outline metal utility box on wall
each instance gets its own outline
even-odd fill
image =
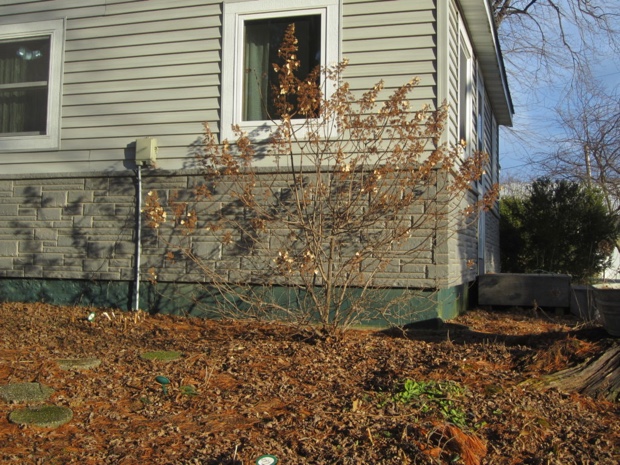
[[[140,138],[136,140],[136,147],[135,158],[136,164],[141,165],[152,165],[155,163],[158,149],[157,145],[157,141],[155,138],[147,137],[145,138]]]

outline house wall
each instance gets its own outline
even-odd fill
[[[43,300],[59,303],[112,306],[127,308],[131,307],[135,271],[136,205],[137,179],[120,172],[106,177],[77,175],[22,176],[0,180],[0,211],[4,219],[0,227],[0,300]],[[171,218],[159,228],[148,228],[146,218],[142,230],[141,272],[146,291],[141,301],[142,308],[161,310],[179,308],[169,303],[181,293],[179,286],[170,283],[191,283],[209,281],[202,265],[229,282],[260,284],[265,281],[278,251],[286,245],[288,231],[269,231],[255,253],[249,257],[236,242],[226,245],[221,241],[225,231],[208,231],[205,226],[206,209],[222,211],[235,216],[235,199],[226,193],[225,185],[217,190],[215,199],[191,204],[201,221],[196,234],[184,236]],[[416,231],[408,241],[395,245],[393,251],[402,250],[373,280],[374,285],[387,288],[451,289],[460,283],[448,283],[446,277],[447,266],[446,235],[441,229],[435,230],[434,223]],[[163,203],[179,192],[182,201],[203,178],[199,173],[187,174],[145,170],[142,181],[145,198],[156,192]],[[440,304],[441,316],[454,316],[454,305],[462,305],[463,293],[452,290],[444,297],[430,296]],[[414,222],[434,196],[435,189],[432,185],[425,203],[401,213],[407,222]],[[194,306],[193,297],[202,289],[184,289],[185,305]],[[179,245],[200,257],[200,262],[188,259],[177,251]],[[159,284],[152,286],[147,282],[155,275]],[[435,251],[419,244],[436,243]],[[426,310],[418,316],[429,316]]]
[[[0,8],[0,24],[34,21],[67,17],[66,31],[61,133],[61,150],[31,153],[28,157],[0,154],[0,171],[5,174],[71,172],[125,172],[131,165],[130,144],[140,137],[156,137],[158,142],[158,167],[166,170],[192,168],[195,146],[200,143],[203,123],[208,121],[217,132],[219,120],[221,33],[222,0],[154,0],[129,2],[97,0],[52,0],[48,2],[24,2]],[[354,90],[365,91],[383,78],[388,90],[403,84],[413,76],[420,76],[421,82],[412,105],[435,104],[434,2],[430,0],[415,2],[414,8],[408,0],[378,1],[345,0],[343,8],[342,54],[352,62],[345,76]]]
[[[44,2],[17,2],[0,8],[0,25],[66,17],[66,30],[60,151],[0,154],[0,278],[10,279],[26,278],[128,282],[133,279],[136,186],[132,144],[140,137],[156,137],[159,147],[157,169],[145,171],[145,193],[154,188],[166,195],[192,185],[195,173],[194,157],[205,120],[217,131],[219,118],[222,0],[153,0],[129,2],[125,0],[52,0]],[[448,2],[448,76],[447,95],[438,95],[436,2],[432,0],[415,1],[343,0],[342,55],[351,60],[345,76],[354,91],[364,91],[383,78],[389,91],[417,75],[421,81],[411,106],[434,105],[444,97],[454,107],[458,92],[458,50],[457,41],[459,12],[455,2]],[[445,240],[445,248],[430,252],[426,263],[394,268],[394,286],[428,286],[440,281],[445,285],[460,285],[474,278],[464,263],[477,246],[476,234],[470,229],[463,235]],[[145,230],[143,272],[156,265],[171,277],[182,278],[188,271],[183,264],[162,261],[162,241]],[[456,122],[452,112],[447,139],[456,140]],[[202,247],[210,254],[218,247],[203,240]]]
[[[468,226],[456,228],[459,232],[449,242],[449,265],[448,278],[449,282],[465,283],[474,280],[478,273],[499,271],[499,213],[497,204],[491,212],[482,213],[483,228],[478,221],[465,220]],[[475,202],[486,192],[499,182],[499,152],[497,126],[494,116],[494,111],[487,93],[479,64],[476,59],[476,49],[472,62],[472,92],[471,111],[468,116],[471,120],[471,129],[468,140],[472,145],[472,149],[486,152],[490,158],[481,181],[474,186],[467,202]],[[451,109],[447,132],[449,141],[454,142],[459,140],[459,53],[460,35],[465,27],[465,35],[469,27],[456,0],[444,0],[447,6],[446,23],[445,29],[448,33],[446,61],[448,70],[445,74],[447,78],[445,95],[438,95],[438,101],[446,101]],[[478,252],[482,242],[483,254]],[[483,116],[479,122],[480,110]],[[463,210],[463,206],[455,210]],[[443,70],[440,66],[440,76]]]
[[[44,177],[22,176],[0,180],[0,210],[2,217],[0,224],[0,276],[12,278],[33,278],[111,280],[131,280],[133,276],[135,191],[133,177],[119,176],[95,177],[56,175],[52,174]]]
[[[448,104],[451,110],[449,114],[449,124],[447,130],[447,136],[449,141],[458,141],[459,137],[458,132],[458,117],[459,69],[459,21],[460,13],[455,1],[448,0],[446,8],[447,12],[446,17],[446,61],[442,68],[446,70],[447,80],[445,95],[439,96],[439,100],[444,101]]]
[[[485,221],[485,234],[486,238],[484,260],[485,258],[485,273],[498,273],[501,271],[500,248],[500,223],[499,200],[498,198],[490,210],[484,213]],[[487,170],[487,174],[484,178],[486,190],[492,189],[494,185],[498,186],[500,182],[499,151],[499,138],[498,127],[494,118],[490,117],[485,119],[485,150],[492,155]],[[487,97],[485,109],[488,115],[492,115],[492,109]]]
[[[284,280],[274,271],[274,262],[280,251],[293,249],[292,233],[299,233],[299,229],[274,220],[266,231],[256,235],[259,239],[248,244],[247,235],[239,234],[235,226],[240,225],[245,232],[251,229],[247,211],[240,207],[236,195],[230,193],[241,189],[226,180],[218,183],[211,198],[206,200],[198,200],[182,194],[205,182],[202,175],[173,176],[164,180],[157,174],[144,176],[146,195],[157,193],[163,204],[177,193],[181,193],[176,202],[189,202],[183,213],[190,210],[197,221],[196,228],[187,229],[169,216],[166,222],[155,228],[146,228],[143,232],[143,268],[156,270],[158,281],[197,281],[210,280],[204,269],[227,282],[262,284],[269,282],[284,285],[295,277]],[[419,223],[418,227],[409,239],[385,246],[386,256],[392,255],[385,267],[366,280],[376,287],[399,288],[436,288],[445,283],[441,270],[445,266],[428,244],[432,241],[442,245],[443,238],[435,223],[442,213],[422,215],[434,207],[438,183],[430,181],[420,188],[419,202],[400,212],[399,217],[392,222],[382,221],[374,227]],[[258,173],[253,181],[261,192],[268,189],[272,192],[289,189],[290,175],[273,176],[271,172]],[[355,253],[361,241],[353,235],[343,247],[344,260]],[[274,205],[272,197],[259,195],[256,201],[265,203],[267,210]],[[182,256],[181,248],[191,252],[200,260],[188,259]],[[311,186],[315,182],[313,173],[305,173],[304,180]],[[222,240],[229,231],[233,233],[230,241]],[[175,256],[165,255],[165,250],[172,250]],[[339,265],[337,257],[335,267]]]
[[[66,31],[61,133],[61,147],[59,151],[29,153],[27,157],[19,155],[0,154],[0,172],[5,174],[34,173],[126,172],[132,164],[126,148],[139,137],[157,136],[159,147],[159,167],[177,169],[190,164],[193,144],[199,139],[204,121],[217,122],[219,107],[219,68],[221,33],[221,0],[154,0],[129,2],[109,0],[54,0],[45,2],[24,2],[0,8],[0,24],[33,21],[66,17]]]
[[[463,284],[474,280],[477,272],[477,267],[472,267],[472,259],[475,263],[477,255],[478,243],[478,229],[476,223],[462,213],[467,206],[476,200],[478,192],[475,185],[461,204],[451,206],[454,213],[450,228],[452,232],[445,245],[446,259],[445,277],[447,285]],[[459,142],[459,52],[461,28],[462,27],[461,12],[456,1],[452,0],[445,0],[445,4],[447,9],[445,30],[447,34],[447,52],[444,65],[439,71],[440,75],[445,71],[447,78],[445,94],[438,96],[438,100],[445,101],[450,108],[446,139],[451,145]],[[471,141],[475,140],[475,132],[472,132]],[[471,91],[475,96],[475,87]],[[472,109],[477,107],[472,102]],[[474,113],[470,116],[474,118]]]
[[[393,90],[415,76],[420,79],[420,83],[413,95],[412,108],[421,107],[425,104],[436,105],[436,43],[435,2],[431,0],[422,0],[414,2],[406,0],[383,1],[365,0],[345,0],[343,7],[343,32],[342,55],[350,60],[350,64],[346,72],[345,79],[350,83],[352,90],[363,92],[369,89],[381,79],[385,82],[386,89]]]
[[[486,235],[487,239],[485,244],[486,248],[485,253],[485,269],[486,273],[498,273],[501,271],[500,250],[500,230],[499,209],[495,208],[485,214],[486,228]]]

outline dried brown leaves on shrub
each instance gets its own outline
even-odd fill
[[[204,182],[194,189],[195,207],[172,201],[168,207],[181,235],[196,234],[197,241],[207,235],[218,241],[223,255],[241,260],[242,270],[226,270],[220,262],[197,255],[191,243],[166,239],[168,246],[180,250],[203,273],[200,279],[214,286],[226,305],[236,302],[230,314],[286,319],[298,322],[315,321],[329,331],[366,320],[391,319],[399,301],[379,302],[372,290],[394,285],[388,270],[425,262],[424,255],[463,230],[474,226],[473,216],[494,204],[497,191],[491,188],[481,200],[472,200],[473,183],[483,177],[489,156],[479,152],[465,157],[465,145],[448,146],[443,140],[449,113],[448,105],[412,109],[410,102],[419,80],[413,79],[390,92],[381,81],[358,97],[343,78],[348,62],[312,71],[308,76],[298,77],[299,61],[294,25],[289,26],[279,52],[280,62],[272,65],[279,78],[272,89],[278,119],[272,122],[270,140],[259,143],[236,127],[236,141],[221,141],[207,123],[199,162],[204,172]],[[151,227],[158,228],[165,220],[160,203],[150,200],[146,212]],[[259,293],[253,284],[269,287],[283,286],[293,290],[285,303],[268,291]],[[423,286],[439,288],[440,283],[427,278]],[[463,257],[463,269],[477,257]]]

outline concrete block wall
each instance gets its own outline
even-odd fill
[[[48,176],[44,178],[24,177],[0,181],[0,277],[112,280],[129,280],[133,277],[134,233],[135,210],[134,205],[135,185],[132,177],[120,176],[100,178]]]
[[[464,213],[468,206],[474,204],[477,199],[477,194],[474,190],[470,190],[465,198],[459,203],[451,206],[452,215],[450,224],[447,227],[445,233],[448,236],[446,240],[447,248],[446,271],[444,275],[444,282],[443,286],[447,287],[472,282],[476,279],[478,268],[477,264],[478,252],[478,218],[477,214],[468,215]]]
[[[0,278],[24,278],[131,282],[134,278],[134,267],[137,187],[135,173],[129,171],[119,174],[79,175],[15,176],[11,179],[0,179]],[[172,233],[170,220],[166,226],[154,230],[143,224],[141,273],[145,280],[152,268],[160,281],[201,282],[209,280],[197,265],[169,247],[180,240],[212,269],[228,280],[238,282],[260,282],[265,276],[286,231],[271,231],[259,256],[248,256],[238,247],[221,244],[222,233],[209,232],[202,223],[195,236],[188,237]],[[457,256],[447,241],[448,232],[420,229],[409,240],[394,246],[392,261],[377,275],[375,284],[388,287],[411,288],[430,288],[461,284],[457,278],[448,283],[448,272],[461,276],[463,266],[460,262],[450,263]],[[155,190],[164,202],[178,192],[181,200],[190,200],[192,187],[203,178],[196,172],[170,173],[144,169],[143,174],[143,199]],[[219,209],[227,214],[237,214],[234,200],[224,191],[219,191],[213,199]],[[459,247],[469,250],[474,242],[470,233],[459,239]],[[413,220],[420,213],[417,206],[410,212],[402,212]],[[414,248],[420,249],[415,254],[407,255]]]
[[[168,216],[166,223],[155,229],[143,231],[143,270],[155,269],[159,281],[203,281],[208,280],[198,264],[184,258],[174,247],[179,244],[203,260],[202,264],[229,282],[250,282],[259,284],[276,278],[269,271],[279,251],[291,241],[287,238],[291,232],[284,226],[264,232],[254,253],[248,253],[239,237],[235,235],[233,244],[223,244],[222,239],[227,230],[212,230],[210,221],[216,221],[219,215],[243,217],[245,213],[238,203],[226,190],[231,186],[220,184],[210,201],[192,202],[191,196],[179,194],[180,200],[190,200],[188,208],[196,210],[199,221],[196,231],[189,237],[182,235],[183,228],[173,224],[172,217]],[[447,265],[440,260],[447,260],[447,253],[443,255],[433,250],[433,244],[438,244],[439,240],[435,230],[431,229],[431,224],[414,232],[408,240],[394,245],[390,253],[394,256],[383,270],[376,274],[374,284],[383,287],[412,288],[433,288],[446,281],[442,277]],[[152,192],[165,204],[167,199],[176,196],[179,191],[191,192],[192,188],[202,180],[201,176],[191,174],[173,177],[179,182],[173,186],[162,186],[162,178],[155,173],[144,177],[145,196]],[[273,181],[273,174],[263,173],[258,175],[270,178],[271,189],[287,189],[288,185],[285,179]],[[426,207],[412,206],[412,211],[402,213],[409,223]],[[353,254],[358,239],[352,236],[350,246]],[[435,192],[431,189],[423,201],[430,202],[427,197]],[[166,249],[174,252],[166,256]],[[211,219],[205,221],[205,215]]]
[[[486,228],[486,234],[485,269],[485,273],[497,273],[501,272],[500,249],[500,220],[498,208],[493,208],[485,214]]]

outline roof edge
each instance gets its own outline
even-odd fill
[[[494,22],[489,0],[459,0],[462,11],[464,21],[467,26],[471,41],[480,65],[485,81],[485,87],[494,107],[498,123],[505,126],[511,126],[514,113],[514,109],[506,74],[502,52]]]

